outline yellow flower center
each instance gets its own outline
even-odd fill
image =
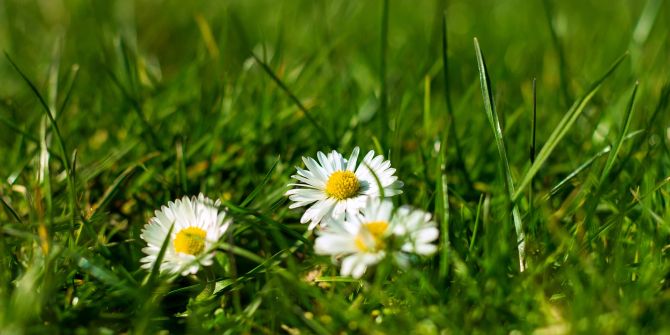
[[[193,255],[197,255],[203,252],[205,247],[205,241],[206,233],[203,229],[196,227],[190,227],[182,229],[178,232],[174,241],[174,247],[176,252],[178,252]]]
[[[379,238],[385,233],[389,225],[386,221],[370,221],[372,222],[365,223],[364,226],[374,237]]]
[[[350,171],[337,171],[332,173],[327,182],[325,190],[328,196],[341,200],[347,199],[357,195],[360,188],[360,184],[358,179],[354,173]]]
[[[356,237],[354,241],[356,246],[360,251],[364,252],[375,251],[379,251],[385,247],[383,236],[387,229],[389,225],[386,221],[372,221],[364,224],[361,231]]]

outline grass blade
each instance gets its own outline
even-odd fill
[[[665,111],[670,101],[670,82],[666,82],[661,89],[660,97],[652,114],[647,120],[645,129],[649,135],[645,137],[639,137],[631,144],[632,148],[640,148],[645,140],[649,140],[653,133],[653,128],[662,125],[662,123],[657,123],[656,121],[661,111]],[[620,163],[617,168],[611,172],[612,178],[622,172],[628,162],[636,151],[630,150],[627,155],[620,159]],[[641,129],[626,136],[626,140],[642,131]],[[652,150],[648,150],[643,160],[648,158]]]
[[[536,79],[537,78],[533,78],[532,87],[533,103],[531,125],[531,137],[529,155],[529,159],[531,164],[533,164],[535,160],[536,150],[536,126],[537,104]],[[533,217],[532,216],[533,212],[533,204],[532,179],[531,182],[531,187],[529,187],[528,196],[528,200],[529,216]]]
[[[517,245],[519,257],[519,264],[520,272],[525,271],[525,236],[518,207],[513,203],[512,198],[514,192],[514,185],[508,160],[502,132],[491,89],[490,79],[485,62],[483,53],[481,51],[477,38],[474,41],[478,65],[479,75],[485,110],[490,124],[493,130],[495,140],[503,169],[505,186],[507,191],[507,198],[513,206],[512,212],[517,238]]]
[[[529,155],[531,164],[535,162],[536,146],[536,119],[537,111],[536,88],[536,78],[533,78],[532,86],[533,96],[533,106],[531,126],[532,131],[530,149]]]
[[[336,141],[332,138],[331,134],[324,129],[318,122],[311,113],[274,72],[269,66],[253,53],[251,54],[254,59],[261,67],[273,80],[290,99],[303,113],[308,120],[316,129],[319,135],[323,137],[327,142],[334,146],[336,145]]]
[[[431,79],[430,75],[425,75],[424,78],[423,113],[423,129],[426,134],[431,134],[432,125],[431,120],[431,107],[430,103],[431,97]]]
[[[284,224],[280,222],[276,221],[270,217],[258,211],[251,209],[239,206],[231,202],[227,201],[222,201],[222,205],[232,214],[249,215],[270,226],[289,235],[293,238],[302,242],[303,243],[310,243],[305,238],[294,230],[289,228]]]
[[[11,216],[19,223],[23,223],[20,217],[16,212],[5,200],[1,195],[0,197],[0,202],[7,213],[12,215]]]
[[[179,140],[176,144],[175,152],[178,175],[179,185],[181,186],[181,190],[183,194],[187,194],[188,190],[188,184],[186,166],[184,147],[183,141]]]
[[[632,42],[640,46],[644,44],[647,40],[658,15],[660,8],[663,2],[662,0],[648,0],[645,5],[640,16],[633,32],[632,38]]]
[[[272,173],[278,164],[280,160],[280,157],[277,157],[277,158],[269,170],[266,174],[263,179],[242,202],[239,206],[241,207],[245,207],[258,196],[259,193],[269,180]]]
[[[68,157],[66,146],[56,121],[48,104],[37,88],[5,51],[6,58],[30,88],[38,99],[46,114],[53,132],[55,133],[56,141],[61,152],[62,161],[67,178],[67,184],[69,192],[69,206],[72,229],[74,231],[76,213],[75,212],[77,207],[76,203],[75,186],[71,164],[67,157]]]
[[[39,140],[36,137],[24,130],[19,126],[9,119],[1,115],[0,116],[0,123],[2,123],[13,131],[22,136],[28,140],[36,144],[39,144]],[[50,152],[50,154],[54,155],[58,155],[57,154]],[[59,157],[59,160],[63,159]]]
[[[636,81],[627,105],[622,130],[609,155],[602,172],[601,171],[599,180],[587,206],[587,214],[583,221],[585,226],[589,229],[589,232],[593,238],[599,234],[591,223],[603,191],[603,185],[609,176],[610,173],[630,125],[634,104],[639,83]]]
[[[446,149],[447,145],[446,140],[442,142],[438,156],[437,165],[438,177],[436,181],[436,192],[437,196],[436,201],[436,211],[439,215],[440,229],[440,249],[439,278],[443,280],[447,277],[449,266],[449,255],[451,247],[449,228],[449,224],[450,216],[449,209],[448,183],[446,171]],[[447,133],[445,139],[449,136]]]
[[[585,107],[600,87],[606,78],[610,76],[626,57],[629,53],[626,53],[618,58],[615,62],[600,78],[596,80],[582,97],[576,101],[564,116],[547,140],[538,154],[534,163],[530,167],[524,176],[512,198],[513,203],[517,201],[526,187],[528,187],[531,181],[535,175],[544,164],[558,144],[574,124],[583,111]]]
[[[552,196],[556,194],[571,180],[588,167],[597,159],[601,157],[610,152],[612,147],[608,145],[586,161],[579,166],[553,187],[552,187],[550,191],[544,198],[544,200],[548,200]],[[643,130],[638,130],[627,135],[624,139],[626,141],[644,132]]]
[[[480,196],[476,212],[475,221],[473,230],[468,249],[468,254],[472,254],[474,245],[475,243],[479,225],[480,223],[480,219],[481,207],[484,199],[484,195],[483,192]]]
[[[146,282],[143,284],[151,284],[158,275],[160,271],[160,267],[168,246],[169,246],[171,238],[171,234],[173,230],[174,226],[174,221],[170,227],[162,244],[161,248],[153,265],[150,274],[147,278]]]
[[[137,169],[148,161],[158,156],[160,154],[156,152],[144,157],[140,160],[134,164],[125,169],[120,175],[116,177],[112,183],[105,191],[102,196],[95,204],[91,206],[90,215],[89,213],[88,218],[92,218],[106,208],[106,207],[118,192],[123,184],[131,177],[136,173]]]
[[[63,159],[62,161],[65,167],[66,172],[69,176],[70,170],[70,162],[64,157],[68,157],[67,151],[60,131],[51,110],[46,101],[37,88],[32,82],[11,58],[5,51],[5,56],[12,66],[18,73],[30,88],[35,95],[38,99],[46,114],[49,120],[50,124],[52,128],[55,133],[57,142],[62,155]]]
[[[75,84],[78,77],[79,70],[79,66],[76,64],[71,67],[69,83],[65,92],[65,97],[62,102],[60,106],[58,115],[62,115],[67,107],[70,101]]]
[[[90,259],[78,254],[74,255],[77,266],[85,273],[98,280],[102,283],[116,290],[130,294],[134,293],[134,291],[127,281],[118,276],[118,274],[101,264],[100,265],[98,260],[92,258]]]
[[[1,115],[0,116],[0,122],[22,137],[31,142],[38,145],[40,144],[40,140],[39,140],[33,135],[24,130],[19,126],[11,120]],[[49,155],[55,158],[62,163],[63,159],[58,152],[55,151],[51,148],[47,148]]]
[[[614,164],[614,162],[621,148],[621,146],[629,129],[634,108],[634,104],[637,92],[639,86],[639,82],[635,82],[627,107],[623,125],[621,133],[620,133],[617,141],[614,146],[609,155],[603,171],[600,178],[600,188],[609,174]]]
[[[91,213],[89,217],[93,216],[101,210],[105,210],[104,209],[118,191],[123,183],[127,179],[134,174],[138,165],[133,165],[122,172],[105,191],[103,195],[98,202],[93,205],[91,209]]]

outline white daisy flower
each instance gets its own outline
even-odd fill
[[[321,231],[315,242],[315,253],[325,255],[331,255],[336,258],[342,258],[341,275],[359,278],[363,275],[368,267],[381,261],[386,256],[386,239],[394,231],[390,229],[392,216],[393,206],[389,200],[381,200],[377,198],[371,198],[366,203],[360,214],[350,216],[347,220],[341,219],[337,220],[338,224],[330,225]]]
[[[320,231],[315,243],[315,253],[325,255],[330,255],[337,259],[341,259],[341,275],[359,278],[363,275],[368,267],[378,263],[388,254],[392,254],[401,265],[407,265],[409,254],[430,255],[438,249],[432,242],[436,240],[439,234],[435,222],[431,221],[430,214],[404,206],[394,212],[392,202],[376,198],[367,199],[366,205],[360,213],[345,219],[336,220],[337,224],[330,225]]]
[[[141,250],[148,255],[141,259],[143,269],[151,269],[154,265],[162,245],[166,238],[171,226],[174,225],[164,256],[160,265],[160,272],[166,271],[173,274],[180,273],[182,275],[195,274],[201,265],[208,266],[212,264],[214,255],[211,251],[212,247],[222,236],[230,225],[230,220],[226,220],[224,211],[219,212],[220,200],[214,201],[206,197],[202,193],[197,197],[184,197],[161,207],[144,227],[140,236],[148,245]]]
[[[382,155],[375,155],[375,151],[370,150],[359,165],[358,162],[359,148],[355,147],[349,159],[345,159],[341,154],[334,150],[327,155],[321,152],[317,153],[318,162],[312,158],[302,157],[307,170],[296,167],[298,173],[292,176],[298,183],[288,185],[296,187],[285,193],[294,203],[288,208],[310,206],[301,217],[301,223],[310,223],[309,229],[312,229],[321,222],[327,223],[332,218],[340,218],[345,215],[350,216],[358,213],[360,209],[364,207],[368,198],[384,196],[388,197],[403,193],[400,189],[403,185],[395,175],[395,169],[391,167],[390,161],[384,159]]]

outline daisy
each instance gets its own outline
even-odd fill
[[[366,203],[360,214],[353,215],[346,220],[342,219],[337,220],[338,224],[330,225],[321,231],[315,241],[315,253],[323,255],[330,255],[336,258],[341,258],[341,276],[350,276],[360,278],[369,266],[376,264],[386,256],[386,245],[387,239],[393,231],[390,227],[392,218],[393,204],[388,200],[381,200],[377,198],[371,198]]]
[[[291,176],[299,182],[288,185],[296,187],[285,193],[294,202],[289,208],[310,206],[301,217],[301,223],[310,223],[309,227],[310,231],[321,222],[327,223],[327,220],[340,218],[345,215],[350,216],[358,213],[365,206],[367,198],[385,196],[392,196],[402,193],[400,189],[403,185],[395,175],[395,169],[391,167],[390,161],[384,159],[382,155],[375,155],[374,151],[369,151],[360,164],[358,164],[359,148],[355,147],[349,159],[345,159],[341,154],[334,150],[327,155],[321,152],[317,152],[317,159],[302,157],[307,170],[296,167],[298,174]]]
[[[165,239],[170,239],[160,266],[161,272],[166,271],[173,274],[180,273],[182,275],[195,274],[201,265],[208,266],[212,264],[213,254],[211,250],[213,246],[222,236],[230,225],[230,220],[226,220],[224,211],[219,212],[220,200],[214,201],[206,197],[202,193],[197,197],[184,197],[161,207],[144,227],[140,236],[148,245],[141,250],[148,255],[141,259],[142,268],[149,269],[153,267]],[[174,224],[170,237],[166,236]]]
[[[323,255],[330,255],[337,259],[341,259],[341,275],[359,278],[363,275],[368,267],[377,264],[387,255],[392,255],[402,265],[407,266],[410,254],[429,255],[435,252],[437,248],[433,243],[439,235],[435,222],[431,220],[431,214],[404,206],[394,212],[392,202],[376,198],[367,199],[366,205],[360,213],[345,219],[339,219],[336,224],[330,225],[320,231],[315,243],[315,253]]]

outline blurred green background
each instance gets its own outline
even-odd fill
[[[138,69],[137,88],[147,104],[146,116],[162,133],[164,128],[187,134],[193,131],[186,129],[215,109],[219,92],[239,88],[236,98],[255,103],[239,103],[232,107],[237,114],[258,115],[278,109],[277,102],[258,99],[259,81],[272,86],[264,72],[252,68],[251,51],[268,61],[280,73],[296,95],[314,105],[321,122],[341,134],[350,123],[351,116],[374,108],[379,94],[381,1],[289,1],[277,3],[272,1],[175,2],[167,1],[4,1],[1,9],[0,45],[45,90],[50,72],[57,67],[59,81],[65,81],[70,67],[77,63],[80,69],[72,108],[67,110],[63,133],[82,132],[87,139],[100,129],[111,131],[108,144],[115,145],[115,129],[133,130],[134,116],[126,111],[118,90],[105,73],[123,70],[119,53],[121,42],[134,54]],[[599,98],[611,102],[635,80],[641,81],[641,99],[655,97],[668,74],[668,8],[659,1],[569,1],[557,3],[538,1],[420,1],[397,1],[390,4],[387,61],[389,108],[400,115],[418,114],[422,107],[425,75],[433,80],[433,110],[438,123],[442,122],[443,103],[440,48],[442,12],[447,14],[452,99],[459,101],[478,80],[471,39],[478,36],[487,57],[501,112],[529,107],[531,78],[538,78],[539,129],[547,129],[597,75],[628,49],[631,53],[630,62]],[[33,127],[39,114],[23,112],[25,105],[34,102],[6,61],[1,64],[4,104],[14,104],[13,118]],[[481,117],[477,93],[457,117],[464,136],[471,116]],[[270,121],[281,130],[296,132],[283,113],[274,113]],[[12,146],[17,138],[6,131],[2,142]],[[561,86],[560,53],[563,58],[566,93]],[[616,110],[604,116],[618,121],[620,115]],[[549,24],[554,30],[560,45],[553,44]],[[80,153],[89,153],[90,148],[79,146]],[[174,113],[175,109],[191,112],[198,111],[203,113]],[[181,122],[184,117],[194,118],[193,122]],[[642,13],[645,6],[652,7],[650,13]]]

